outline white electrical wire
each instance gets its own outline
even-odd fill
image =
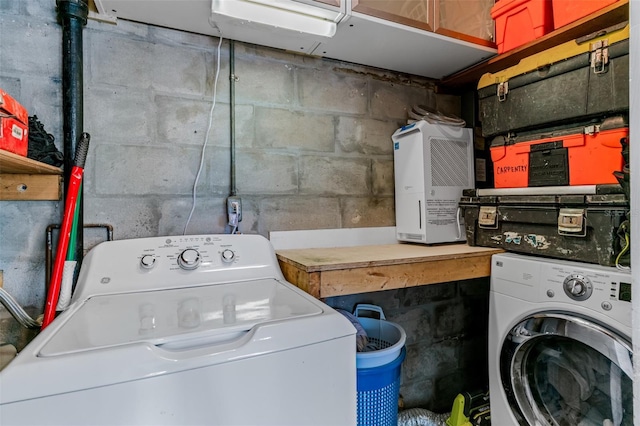
[[[192,193],[192,207],[183,231],[183,235],[186,235],[187,229],[196,206],[197,194],[197,186],[204,162],[204,157],[206,148],[208,141],[213,119],[213,114],[216,103],[217,90],[217,86],[220,69],[221,44],[224,38],[220,37],[217,49],[217,62],[214,82],[213,99],[209,115],[209,121],[207,130],[202,148],[199,168],[194,183]]]

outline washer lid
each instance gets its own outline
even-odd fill
[[[306,298],[290,287],[274,279],[260,280],[157,291],[98,296],[87,299],[59,328],[39,352],[39,356],[53,356],[138,342],[146,342],[156,345],[179,347],[181,341],[192,341],[199,338],[210,340],[219,336],[221,340],[247,331],[260,323],[318,315],[323,312],[321,305],[310,297]]]

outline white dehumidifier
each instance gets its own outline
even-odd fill
[[[471,129],[420,120],[402,127],[393,133],[394,155],[396,233],[399,241],[429,244],[464,241],[465,236],[463,220],[458,211],[458,205],[463,189],[474,188],[473,149],[473,138]]]

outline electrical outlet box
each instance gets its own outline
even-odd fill
[[[235,225],[241,221],[242,221],[242,209],[241,198],[236,196],[231,196],[227,198],[227,210],[229,222],[230,224]],[[235,221],[237,223],[232,223]]]

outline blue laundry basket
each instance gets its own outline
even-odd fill
[[[400,387],[401,365],[406,355],[406,350],[403,346],[399,356],[395,360],[383,365],[371,368],[357,368],[357,426],[397,426],[399,389]]]
[[[369,304],[358,304],[354,310],[354,314],[366,332],[368,341],[365,351],[356,354],[357,383],[357,426],[397,426],[398,405],[401,371],[401,365],[406,355],[405,343],[406,339],[406,332],[397,324],[387,321],[381,307]],[[360,314],[367,311],[378,314],[379,319],[365,317]]]

